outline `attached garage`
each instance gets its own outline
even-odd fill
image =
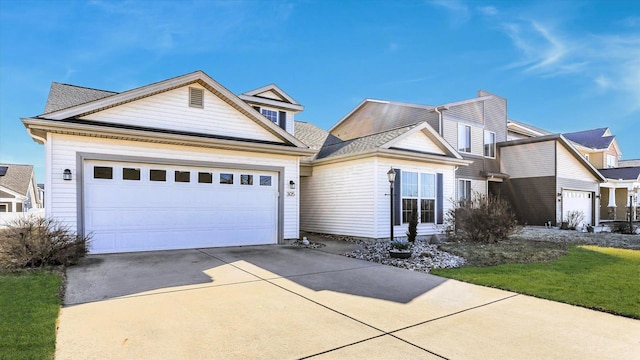
[[[581,212],[584,217],[582,222],[586,224],[593,225],[593,196],[592,192],[572,190],[563,190],[562,197],[563,221],[567,220],[571,212]]]
[[[87,160],[84,165],[84,231],[93,234],[91,253],[107,253],[239,245],[277,244],[278,208],[278,173],[260,170],[101,161]]]
[[[313,151],[293,135],[296,115],[304,108],[273,83],[237,96],[201,71],[191,73],[119,93],[56,83],[52,84],[44,114],[22,120],[34,140],[46,144],[46,215],[64,223],[70,230],[92,235],[91,253],[107,253],[284,243],[299,237],[299,196],[295,187],[299,182],[299,159],[312,155]]]

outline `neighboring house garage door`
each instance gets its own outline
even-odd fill
[[[278,173],[265,171],[131,163],[121,163],[102,161],[84,161],[84,231],[93,234],[91,253],[106,253],[242,245],[269,244],[277,243],[278,206]]]
[[[593,207],[592,205],[593,201],[591,192],[568,190],[564,190],[562,198],[563,200],[563,221],[566,221],[570,212],[575,211],[581,211],[584,217],[581,223],[590,224],[592,223],[592,211]]]

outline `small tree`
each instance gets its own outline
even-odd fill
[[[411,213],[411,216],[408,227],[408,232],[406,233],[408,241],[412,243],[416,241],[415,240],[417,236],[417,227],[419,222],[418,219],[418,213],[417,209],[413,209]]]
[[[447,227],[447,232],[452,238],[467,241],[489,243],[494,243],[503,240],[513,233],[518,229],[515,215],[511,210],[509,203],[505,200],[496,196],[490,195],[485,195],[474,192],[471,199],[455,202],[455,206],[447,212],[445,220]]]
[[[571,230],[575,230],[580,224],[584,219],[584,214],[582,211],[576,210],[572,210],[574,211],[568,211],[566,220],[568,229]]]

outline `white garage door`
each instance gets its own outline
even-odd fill
[[[93,234],[91,253],[105,253],[242,245],[271,244],[277,243],[278,195],[278,173],[264,171],[130,163],[121,163],[102,161],[84,161],[84,230]]]
[[[584,217],[581,223],[591,224],[593,206],[592,205],[592,193],[590,192],[569,190],[565,190],[562,197],[563,201],[563,210],[564,214],[563,219],[567,220],[568,213],[572,211],[580,211],[583,213]]]

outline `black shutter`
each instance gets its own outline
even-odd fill
[[[402,208],[401,203],[402,205],[401,184],[401,169],[393,169],[396,174],[394,185],[394,197],[393,201],[394,213],[394,225],[401,225],[402,221]]]
[[[283,111],[279,111],[279,125],[281,128],[286,130],[286,112]]]
[[[436,224],[444,224],[443,201],[443,173],[437,173],[436,182]]]

